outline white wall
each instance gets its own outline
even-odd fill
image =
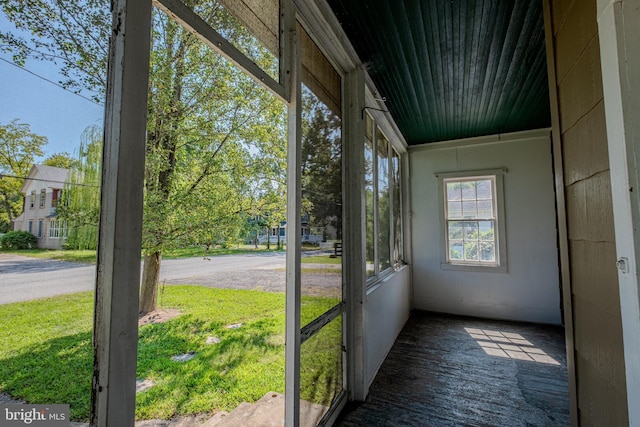
[[[413,271],[414,308],[424,310],[482,317],[555,324],[561,324],[560,299],[552,161],[549,131],[544,130],[425,145],[409,151],[412,212]],[[509,172],[504,175],[504,191],[508,271],[504,273],[492,272],[490,268],[480,272],[441,269],[441,249],[444,233],[441,218],[436,173],[488,169],[507,168]]]
[[[366,362],[366,374],[367,387],[371,384],[381,365],[409,317],[411,307],[410,270],[409,265],[405,267],[384,279],[368,292],[366,302],[366,336],[365,340]]]

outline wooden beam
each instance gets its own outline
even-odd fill
[[[133,426],[135,418],[135,396],[138,332],[138,310],[140,275],[140,258],[143,206],[143,195],[151,23],[151,0],[112,0],[113,16],[106,98],[102,177],[102,186],[94,319],[94,371],[92,389],[91,426]]]
[[[285,427],[297,427],[300,422],[300,355],[301,337],[300,333],[301,273],[301,237],[299,231],[301,227],[301,123],[302,119],[301,80],[301,59],[299,38],[296,32],[292,29],[291,34],[291,101],[288,106],[288,140],[287,163],[287,228],[292,231],[287,233],[286,240],[287,247],[286,256],[286,349],[285,384]]]
[[[565,330],[570,411],[571,423],[575,426],[579,425],[578,414],[577,389],[577,368],[575,362],[575,351],[571,278],[565,192],[564,178],[562,141],[560,123],[559,102],[555,64],[555,48],[550,0],[543,0],[543,6],[547,60],[547,69],[552,127],[551,136],[555,184],[556,206],[558,233],[558,242],[563,318]]]
[[[178,0],[154,0],[154,5],[191,32],[203,42],[240,68],[246,72],[255,81],[283,100],[288,101],[286,88],[275,80],[228,41],[190,8]]]
[[[345,112],[343,156],[344,174],[344,198],[345,220],[343,250],[344,257],[347,310],[346,320],[347,348],[347,387],[350,400],[364,400],[367,394],[365,340],[366,326],[365,310],[366,298],[365,249],[366,224],[364,220],[365,216],[364,177],[364,151],[365,131],[364,122],[361,113],[365,103],[365,72],[360,66],[345,74],[344,107]]]

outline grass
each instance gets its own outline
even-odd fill
[[[266,246],[257,249],[252,245],[239,245],[238,247],[232,248],[212,248],[207,252],[204,247],[198,246],[175,249],[168,249],[163,252],[163,259],[187,258],[196,257],[241,254],[248,254],[270,252],[277,251],[274,249],[266,249]],[[24,250],[2,250],[0,252],[26,256],[43,259],[48,259],[64,261],[84,263],[96,263],[96,250],[62,250],[40,249],[26,249]]]
[[[166,288],[160,298],[163,308],[178,308],[183,314],[164,323],[142,326],[139,332],[138,377],[155,381],[155,386],[137,395],[136,414],[137,419],[167,419],[175,416],[233,410],[240,402],[257,400],[268,391],[284,392],[284,294],[252,291],[215,289],[192,286],[172,286]],[[33,403],[70,403],[72,420],[87,421],[89,416],[92,370],[92,329],[93,293],[71,295],[0,306],[0,330],[5,331],[0,337],[0,389],[16,398]],[[302,346],[302,397],[327,406],[341,388],[341,318],[333,321]],[[336,298],[303,297],[303,324],[337,304]],[[187,352],[195,352],[195,358],[186,362],[173,362],[170,357]],[[219,344],[207,345],[205,340],[212,336],[220,340]],[[241,328],[229,329],[226,325],[242,323]]]
[[[326,264],[335,264],[339,265],[342,264],[342,257],[335,257],[333,258],[328,255],[314,256],[302,257],[301,262],[303,263]]]

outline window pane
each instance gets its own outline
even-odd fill
[[[378,173],[377,177],[378,187],[378,247],[380,271],[384,270],[391,266],[390,251],[390,215],[391,213],[389,203],[389,142],[379,130],[377,141],[377,169]]]
[[[455,202],[448,202],[448,210],[447,215],[448,219],[459,219],[463,218],[462,211],[462,202],[458,201],[453,201]]]
[[[450,182],[446,184],[447,192],[447,200],[452,201],[457,200],[461,200],[462,196],[461,189],[462,191],[461,183],[459,182]]]
[[[494,221],[478,221],[479,229],[479,239],[487,241],[494,241],[495,232],[494,231]]]
[[[463,243],[461,242],[450,242],[450,246],[449,257],[452,260],[463,260]]]
[[[464,247],[464,259],[467,260],[477,261],[478,259],[478,243],[476,242],[465,242]]]
[[[300,358],[300,425],[306,427],[316,426],[343,388],[343,376],[342,363],[343,359],[342,346],[342,316],[338,316],[310,338],[302,344]]]
[[[449,239],[452,240],[457,240],[462,239],[463,235],[463,223],[459,221],[452,221],[450,222],[449,223]]]
[[[463,182],[461,183],[462,189],[462,199],[465,200],[475,200],[476,198],[476,185],[475,181],[466,181],[468,182]]]
[[[463,223],[464,225],[464,239],[465,241],[472,240],[477,240],[478,236],[478,222],[472,221],[468,221]]]
[[[495,244],[492,242],[479,242],[480,250],[480,260],[482,261],[495,262]]]
[[[491,181],[492,180],[480,180],[476,182],[477,190],[477,198],[480,199],[488,199],[492,198]]]
[[[478,211],[477,216],[479,218],[492,218],[494,217],[493,210],[493,204],[491,200],[479,200],[477,203],[477,207]]]
[[[302,304],[301,317],[310,321],[342,300],[342,252],[338,250],[342,243],[342,156],[341,119],[307,87],[306,80],[302,90],[303,107],[302,112],[302,204],[301,232],[302,244],[301,288],[303,297],[323,297],[320,314],[316,312],[318,304]],[[273,234],[278,235],[278,229],[273,229]]]
[[[371,276],[375,274],[375,250],[374,227],[374,184],[373,141],[373,120],[367,114],[366,119],[367,138],[365,138],[364,157],[365,169],[364,174],[365,184],[364,188],[365,192],[366,234],[366,275]]]
[[[477,202],[474,200],[470,201],[463,201],[462,204],[463,214],[462,212],[462,217],[466,219],[473,219],[478,217],[477,208]]]

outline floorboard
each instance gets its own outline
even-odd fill
[[[366,402],[349,404],[335,425],[343,427],[364,426],[565,426],[570,426],[564,330],[559,327],[487,320],[414,311],[395,343],[372,385]]]

